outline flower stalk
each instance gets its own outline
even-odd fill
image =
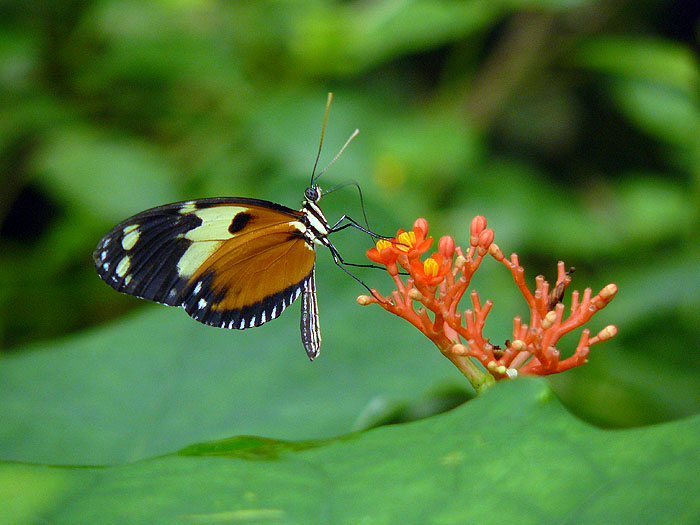
[[[609,284],[593,297],[591,288],[586,288],[582,295],[577,291],[572,292],[568,317],[562,300],[571,281],[573,269],[567,270],[563,262],[558,263],[557,279],[552,289],[543,276],[536,277],[534,291],[530,290],[525,280],[525,273],[516,253],[507,258],[494,242],[494,231],[488,228],[485,217],[477,216],[471,222],[469,244],[465,249],[457,245],[451,236],[443,236],[438,243],[438,250],[424,259],[420,258],[432,247],[433,239],[428,235],[428,222],[418,218],[410,231],[399,230],[394,239],[378,241],[375,247],[366,252],[369,259],[384,266],[394,282],[395,289],[386,297],[373,288],[372,295],[361,295],[357,300],[360,305],[378,304],[387,311],[408,321],[432,341],[445,357],[450,360],[480,393],[499,380],[514,378],[520,375],[547,375],[561,372],[586,363],[591,346],[611,338],[618,332],[614,325],[607,326],[592,338],[588,329],[583,330],[573,355],[563,359],[556,345],[563,336],[588,322],[595,313],[606,306],[618,292],[616,284]],[[482,302],[476,289],[469,293],[470,307],[461,312],[458,305],[469,288],[473,276],[487,256],[503,264],[510,272],[529,309],[529,318],[526,324],[520,316],[514,318],[512,337],[501,345],[494,345],[483,333],[487,316],[494,304],[489,300]],[[401,269],[407,277],[404,282]]]

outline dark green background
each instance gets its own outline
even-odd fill
[[[326,92],[335,92],[321,164],[327,163],[356,126],[361,133],[320,183],[327,188],[351,179],[361,184],[372,229],[389,235],[423,215],[436,237],[449,233],[464,246],[473,215],[485,214],[504,253],[518,252],[531,284],[539,273],[553,280],[558,259],[576,267],[573,288],[618,283],[619,296],[590,323],[594,332],[611,323],[620,329],[615,340],[593,347],[589,365],[550,379],[554,390],[572,411],[602,426],[635,426],[674,419],[700,411],[699,307],[700,70],[697,57],[699,9],[695,2],[546,0],[333,2],[327,1],[230,2],[207,0],[75,1],[0,2],[0,340],[0,385],[3,459],[57,463],[108,463],[166,452],[191,443],[245,433],[290,439],[325,438],[380,421],[419,417],[469,397],[467,383],[417,331],[376,307],[359,308],[354,298],[364,290],[333,266],[328,253],[319,252],[318,277],[324,344],[320,360],[309,365],[299,341],[297,307],[267,326],[244,332],[226,332],[200,326],[178,310],[144,304],[116,293],[95,276],[90,255],[100,237],[117,222],[145,208],[177,200],[213,196],[247,196],[299,207],[316,152]],[[497,344],[510,336],[512,316],[527,312],[505,268],[488,259],[473,282],[483,299],[495,302],[485,333]],[[344,213],[361,218],[358,193],[346,187],[321,202],[330,221]],[[348,260],[362,263],[369,239],[347,230],[333,239]],[[388,293],[390,281],[382,272],[362,271],[362,279]],[[571,337],[560,346],[567,356],[577,342]]]

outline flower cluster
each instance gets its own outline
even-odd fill
[[[552,289],[543,276],[536,277],[534,293],[525,284],[524,270],[515,253],[508,260],[494,241],[494,231],[488,228],[484,217],[476,216],[471,223],[469,246],[465,251],[448,235],[438,241],[438,250],[425,259],[420,258],[432,247],[433,241],[428,235],[428,222],[421,218],[416,220],[411,231],[399,230],[395,238],[376,242],[376,247],[366,251],[369,259],[386,267],[396,287],[387,298],[372,289],[373,295],[358,296],[358,304],[365,305],[375,303],[392,313],[410,322],[434,343],[440,350],[470,381],[478,392],[498,380],[525,374],[546,375],[561,372],[585,363],[591,345],[612,338],[617,332],[616,326],[609,325],[592,338],[588,329],[583,330],[574,354],[563,360],[556,346],[561,337],[589,321],[594,314],[608,304],[617,292],[616,284],[609,284],[593,297],[590,287],[581,294],[577,291],[572,292],[569,316],[565,318],[564,293],[571,280],[571,271],[567,271],[563,262],[559,262],[557,281]],[[525,324],[519,316],[514,318],[512,339],[506,340],[502,346],[492,344],[483,334],[484,323],[492,305],[490,299],[482,304],[477,291],[470,291],[472,307],[460,312],[458,304],[469,287],[472,277],[487,255],[504,264],[510,271],[529,308],[529,324]],[[483,371],[471,360],[476,359],[483,367]],[[401,270],[409,275],[404,283]]]

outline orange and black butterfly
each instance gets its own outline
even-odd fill
[[[323,194],[312,173],[311,185],[305,191],[301,210],[295,210],[276,203],[250,198],[227,197],[192,200],[152,208],[127,219],[116,226],[100,241],[93,255],[98,275],[117,291],[165,304],[184,308],[191,317],[204,324],[231,329],[244,329],[259,326],[277,317],[301,295],[301,334],[304,347],[311,361],[319,355],[321,341],[315,281],[315,249],[316,245],[328,247],[335,261],[344,271],[344,261],[327,236],[350,225],[372,234],[346,215],[330,226],[318,204]],[[332,95],[329,95],[324,122],[324,128]],[[341,152],[355,135],[357,130],[346,143]]]

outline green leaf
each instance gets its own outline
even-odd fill
[[[335,289],[339,297],[349,296],[347,306],[332,303],[326,294],[320,297],[323,337],[322,356],[313,363],[308,362],[299,338],[298,306],[293,306],[281,318],[254,330],[236,331],[214,329],[193,321],[179,308],[151,307],[111,325],[75,338],[37,345],[0,359],[0,415],[0,459],[67,464],[101,464],[136,460],[171,451],[188,444],[238,434],[260,434],[283,439],[327,438],[347,432],[366,419],[366,407],[379,397],[398,400],[415,398],[451,377],[457,385],[465,385],[463,378],[435,348],[411,328],[386,313],[354,305],[355,287],[350,292],[328,282],[337,275],[333,272],[319,272],[319,290]],[[356,328],[363,327],[360,338]]]
[[[666,143],[674,144],[689,149],[697,148],[700,129],[700,108],[696,97],[691,97],[684,93],[658,84],[652,84],[641,81],[621,81],[612,83],[610,90],[617,106],[628,119],[636,126],[652,136]]]
[[[677,43],[656,38],[603,36],[586,40],[571,54],[570,59],[575,65],[608,75],[611,94],[621,112],[636,126],[662,141],[693,149],[697,148],[697,136],[700,129],[700,117],[698,91],[700,84],[700,65],[691,50]]]
[[[83,209],[102,217],[109,217],[116,221],[121,220],[127,215],[160,204],[177,200],[182,196],[177,190],[176,172],[159,150],[144,145],[138,141],[122,135],[105,134],[90,126],[76,125],[62,127],[51,134],[36,156],[36,169],[42,173],[42,182],[48,186],[54,194],[66,202],[80,205]]]
[[[599,36],[584,41],[571,55],[572,62],[582,67],[621,78],[641,80],[680,90],[693,97],[697,96],[697,88],[700,83],[700,67],[696,58],[691,50],[677,43],[656,38]]]
[[[451,412],[410,424],[390,426],[325,441],[293,443],[245,436],[192,446],[176,454],[125,465],[101,468],[56,467],[0,463],[0,493],[14,495],[9,505],[0,506],[0,521],[17,523],[43,521],[57,523],[142,522],[282,521],[286,523],[443,523],[494,522],[533,523],[669,522],[690,523],[700,520],[700,506],[693,490],[700,482],[700,472],[696,467],[696,447],[700,434],[700,416],[661,425],[620,431],[605,431],[583,424],[565,411],[542,380],[523,380],[501,383],[487,394]]]
[[[298,10],[291,14],[295,21],[289,46],[301,69],[313,71],[329,71],[346,75],[370,68],[385,61],[416,52],[422,52],[466,37],[487,27],[505,14],[503,6],[498,3],[489,3],[474,1],[455,3],[420,0],[412,2],[380,2],[365,4],[342,6],[335,8],[321,5],[311,10]]]

